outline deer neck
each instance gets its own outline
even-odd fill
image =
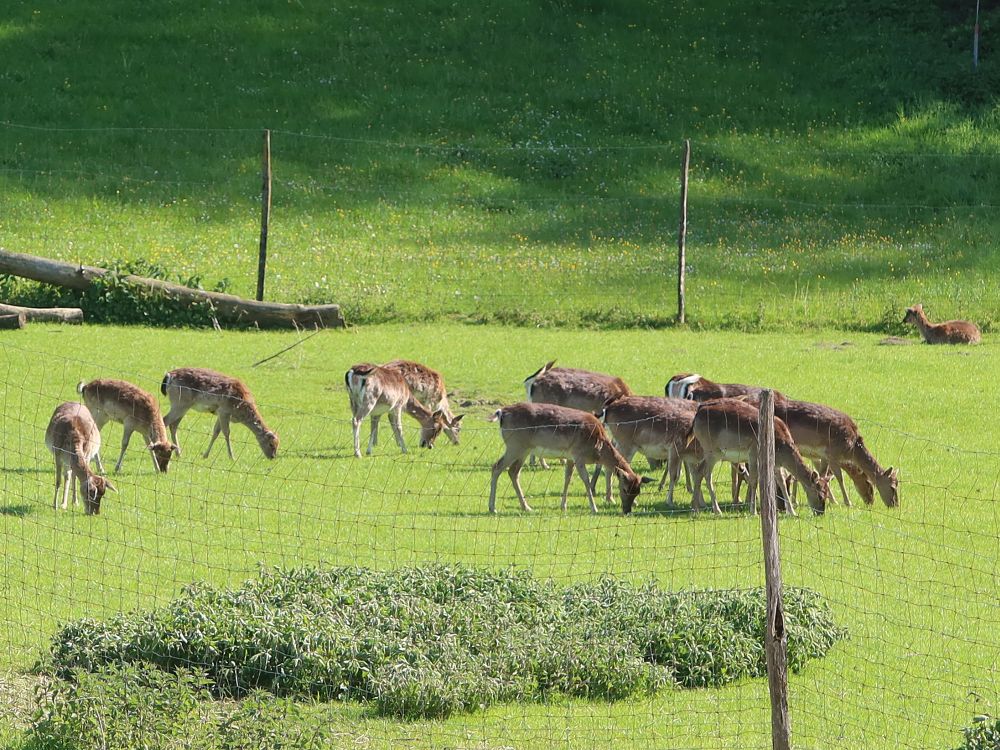
[[[433,413],[425,407],[410,394],[403,408],[406,413],[418,421],[423,427],[433,423]]]

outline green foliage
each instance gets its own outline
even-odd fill
[[[98,262],[97,266],[106,268],[109,273],[95,279],[86,290],[80,291],[30,281],[7,275],[0,275],[0,299],[15,300],[22,305],[48,307],[65,306],[82,308],[87,322],[97,323],[165,326],[208,327],[212,325],[213,311],[210,303],[179,301],[158,290],[130,282],[126,276],[133,275],[159,280],[169,281],[201,290],[201,279],[197,276],[173,279],[163,266],[141,260]],[[228,282],[222,279],[216,286],[216,291],[223,291]]]
[[[194,584],[165,608],[146,613],[119,614],[107,621],[81,620],[65,625],[54,639],[45,668],[63,679],[110,664],[150,663],[167,670],[201,669],[214,695],[239,698],[256,689],[281,696],[372,701],[380,714],[405,718],[437,718],[505,702],[538,699],[553,693],[612,701],[674,685],[689,687],[717,686],[764,674],[763,635],[764,600],[761,590],[669,593],[651,584],[638,588],[611,578],[561,589],[521,571],[494,572],[460,566],[437,565],[382,572],[357,568],[267,570],[234,591]],[[815,593],[792,589],[788,593],[789,668],[796,670],[846,636]]]
[[[983,714],[974,717],[972,726],[963,728],[964,742],[957,750],[1000,750],[1000,718],[996,718]]]

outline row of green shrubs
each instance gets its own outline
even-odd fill
[[[383,572],[359,568],[267,569],[235,591],[194,584],[167,607],[144,613],[124,613],[105,621],[86,619],[67,624],[56,635],[40,670],[65,680],[115,664],[148,663],[166,671],[192,670],[205,676],[208,690],[216,697],[239,698],[259,689],[285,697],[359,701],[372,705],[381,716],[435,718],[510,701],[544,701],[556,693],[613,701],[670,687],[717,686],[766,674],[763,640],[766,601],[762,590],[667,592],[650,583],[638,587],[610,577],[595,582],[562,587],[513,569],[499,572],[460,566],[431,565]],[[791,588],[785,592],[789,669],[797,670],[847,635],[815,592]]]

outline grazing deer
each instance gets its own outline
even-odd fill
[[[107,490],[116,491],[115,487],[104,477],[94,474],[89,465],[99,451],[101,443],[99,430],[88,408],[82,404],[67,401],[56,408],[46,429],[45,444],[54,457],[56,474],[55,491],[53,502],[54,509],[58,508],[60,486],[64,481],[62,508],[67,510],[69,495],[74,495],[74,505],[79,503],[74,486],[79,481],[80,495],[83,499],[85,514],[99,514],[102,498]]]
[[[978,344],[981,340],[981,333],[978,327],[972,322],[961,320],[953,320],[935,324],[930,322],[923,310],[922,304],[917,304],[908,308],[904,317],[903,324],[914,324],[919,330],[926,343],[931,344]]]
[[[93,417],[99,430],[109,421],[121,422],[124,429],[120,455],[115,466],[115,472],[119,472],[133,432],[137,431],[146,437],[149,450],[156,470],[166,472],[175,447],[169,440],[157,399],[146,391],[126,381],[114,379],[97,379],[87,383],[80,381],[77,387]],[[104,474],[104,467],[98,453],[96,459],[99,470]]]
[[[704,470],[695,475],[696,493],[703,477],[709,475],[717,461],[744,462],[748,465],[749,477],[748,506],[755,513],[755,497],[758,474],[758,427],[759,415],[757,407],[738,399],[725,398],[701,403],[693,420],[692,435],[700,444],[705,456]],[[785,423],[776,417],[774,421],[775,469],[782,468],[794,476],[805,489],[811,507],[816,514],[823,513],[830,492],[826,479],[805,464]],[[721,513],[715,494],[709,484],[713,512]],[[785,507],[794,515],[794,510],[789,500]],[[776,476],[776,485],[781,483],[780,477]]]
[[[722,384],[711,381],[698,374],[681,373],[672,377],[665,386],[665,396],[676,398],[689,399],[699,402],[722,398],[740,398],[755,406],[759,404],[764,388],[760,387],[734,383]],[[748,473],[744,464],[733,464],[731,475],[731,496],[734,503],[739,502],[740,486],[748,479]],[[784,399],[784,395],[777,391],[773,391],[775,404]]]
[[[278,435],[267,427],[247,386],[237,378],[204,368],[179,368],[166,373],[161,384],[161,392],[169,398],[171,407],[164,419],[165,426],[169,428],[177,454],[182,455],[176,435],[178,425],[189,409],[216,414],[216,420],[211,438],[203,457],[207,458],[219,434],[223,434],[230,459],[234,459],[230,438],[230,422],[244,424],[254,434],[263,453],[270,460],[276,456],[279,445]]]
[[[845,413],[821,404],[785,399],[775,403],[775,415],[785,423],[802,454],[818,462],[822,472],[830,471],[838,480],[846,506],[851,507],[841,470],[849,475],[866,505],[873,502],[875,487],[887,507],[899,507],[898,471],[890,467],[883,470],[865,444],[853,419]]]
[[[352,366],[344,375],[352,411],[354,454],[360,459],[360,426],[364,419],[370,416],[371,430],[366,453],[370,456],[377,442],[378,424],[382,415],[388,413],[390,425],[402,453],[407,452],[402,432],[401,417],[403,411],[416,419],[421,426],[420,447],[431,448],[446,424],[446,418],[442,410],[430,411],[416,399],[399,369],[365,363]]]
[[[406,360],[394,360],[381,367],[397,371],[407,383],[414,398],[431,412],[441,411],[444,421],[444,431],[453,444],[458,444],[463,415],[455,416],[451,411],[443,378],[440,373],[422,364]]]
[[[691,430],[698,404],[692,401],[673,398],[626,396],[606,402],[599,416],[614,438],[626,460],[631,461],[637,450],[650,458],[666,462],[667,467],[659,487],[661,491],[669,475],[670,482],[666,499],[669,506],[674,506],[673,494],[680,472],[681,463],[689,467],[689,472],[693,474],[696,466],[702,463],[704,458],[698,443],[687,444],[686,439]],[[697,506],[702,501],[697,498],[692,503]]]
[[[615,447],[600,421],[591,413],[552,404],[519,403],[496,410],[488,420],[499,422],[501,435],[506,447],[504,454],[492,467],[489,513],[495,513],[496,492],[499,475],[507,470],[523,510],[531,511],[519,482],[519,474],[527,456],[532,453],[542,456],[567,458],[561,509],[566,511],[568,490],[574,467],[584,484],[592,512],[598,512],[586,466],[593,463],[603,466],[607,472],[607,501],[611,500],[611,474],[619,479],[619,490],[623,514],[631,513],[642,484],[653,480],[636,475],[625,458]]]
[[[599,412],[609,399],[632,395],[630,388],[620,377],[579,369],[555,367],[554,359],[525,379],[526,400],[531,403],[542,403],[558,405],[593,413]],[[548,468],[543,458],[539,461],[544,468]],[[598,476],[596,472],[593,481],[595,487]],[[535,458],[533,454],[530,461],[533,465]]]

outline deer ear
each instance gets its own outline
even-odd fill
[[[452,425],[457,425],[464,418],[465,414],[460,414],[453,418],[452,423]]]
[[[640,484],[648,484],[656,482],[656,480],[652,478],[646,476],[642,476],[640,479]]]
[[[106,489],[116,493],[118,492],[116,488],[110,481],[106,480],[105,479]]]

